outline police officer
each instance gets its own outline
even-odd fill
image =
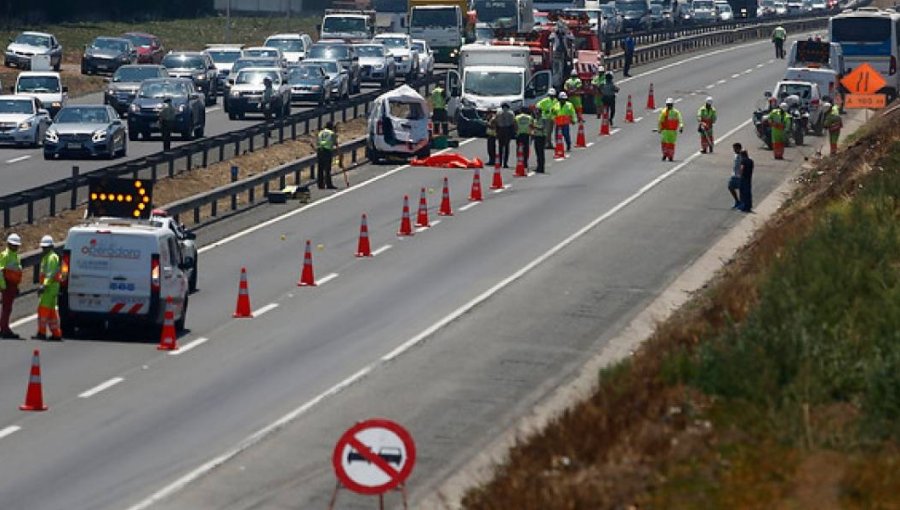
[[[57,307],[57,303],[60,287],[61,275],[60,258],[54,250],[54,242],[51,236],[45,234],[40,241],[40,247],[42,251],[42,256],[40,264],[40,281],[38,289],[39,300],[38,313],[38,330],[33,339],[47,340],[47,330],[49,329],[51,335],[48,340],[62,341],[62,335]]]
[[[432,108],[433,135],[448,135],[448,116],[446,108],[447,100],[444,89],[438,84],[431,93],[430,100]]]
[[[2,296],[0,304],[0,338],[9,339],[20,339],[21,337],[12,331],[9,323],[12,311],[13,302],[18,295],[18,287],[22,277],[22,267],[18,252],[22,240],[18,234],[12,233],[7,238],[7,248],[0,252],[0,292]]]
[[[500,162],[504,168],[508,168],[509,155],[510,151],[510,143],[515,135],[515,116],[512,112],[508,103],[503,103],[496,116],[497,135],[498,147],[498,155]]]
[[[775,47],[776,57],[778,59],[784,59],[785,57],[784,45],[787,35],[786,30],[780,25],[773,30],[772,37],[772,41]]]
[[[553,149],[553,142],[552,137],[553,133],[555,109],[558,105],[555,88],[549,88],[547,96],[542,99],[535,105],[537,109],[541,114],[541,118],[544,132],[545,146],[546,149]]]
[[[545,154],[547,139],[547,132],[544,124],[543,113],[538,109],[533,110],[532,128],[532,132],[534,147],[537,162],[536,173],[545,173]]]
[[[488,159],[487,166],[494,166],[496,161],[497,153],[497,132],[496,115],[494,111],[488,111],[486,114],[486,139]]]
[[[175,127],[176,117],[175,109],[172,105],[172,100],[169,96],[163,100],[163,104],[159,114],[160,129],[163,142],[163,150],[168,152],[171,148],[171,136],[173,128]]]
[[[317,181],[317,187],[320,189],[337,189],[332,182],[331,168],[335,150],[337,146],[337,136],[332,122],[328,122],[323,130],[319,131],[317,139],[317,160],[318,164]]]
[[[526,169],[528,168],[528,163],[530,151],[530,140],[532,132],[532,128],[533,120],[531,115],[527,113],[527,111],[523,106],[519,111],[515,118],[516,130],[516,140],[518,148],[521,150],[523,163]]]
[[[274,98],[272,79],[267,75],[263,80],[264,88],[262,98],[262,106],[265,119],[267,122],[271,120],[273,111],[273,96]]]

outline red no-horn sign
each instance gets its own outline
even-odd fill
[[[408,431],[395,422],[385,419],[370,419],[358,423],[345,432],[337,442],[332,459],[336,476],[345,487],[357,493],[368,495],[379,495],[395,488],[404,482],[412,472],[416,454],[414,442]]]

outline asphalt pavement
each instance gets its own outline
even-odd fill
[[[61,344],[4,341],[0,345],[0,500],[5,508],[325,509],[336,484],[329,459],[337,437],[356,421],[377,415],[395,419],[409,428],[418,442],[419,461],[407,485],[413,505],[501,432],[524,410],[565,381],[690,263],[740,219],[725,188],[731,165],[730,143],[742,141],[756,161],[755,194],[761,201],[812,148],[788,149],[786,161],[777,162],[761,148],[748,119],[757,99],[782,76],[784,64],[772,60],[770,43],[760,42],[659,63],[620,83],[619,110],[612,136],[598,138],[596,118],[585,123],[591,146],[548,166],[549,174],[516,179],[505,169],[506,190],[489,191],[490,169],[481,170],[486,200],[473,206],[467,199],[473,171],[404,167],[362,168],[371,178],[274,219],[266,207],[239,220],[248,228],[205,246],[200,256],[200,291],[190,297],[188,332],[174,355],[157,352],[154,342],[133,341],[137,332],[123,330],[105,337],[69,340]],[[686,120],[674,163],[661,162],[655,114],[642,108],[652,81],[658,106],[671,95]],[[408,238],[397,238],[403,194],[409,195],[414,210],[421,186],[428,189],[432,226]],[[47,413],[19,412],[33,348],[40,348]],[[714,96],[719,115],[716,153],[700,156],[695,116],[706,95]],[[240,267],[248,269],[253,319],[232,320]],[[296,287],[306,239],[312,240],[318,288]],[[359,259],[354,256],[361,213],[367,213],[375,258]],[[449,177],[455,216],[437,218],[442,177]],[[374,501],[342,491],[337,508],[373,508]],[[638,123],[622,123],[626,94],[632,94]],[[483,139],[463,143],[460,153],[485,157]]]

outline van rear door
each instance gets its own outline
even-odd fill
[[[152,261],[157,237],[99,230],[93,231],[70,232],[65,245],[70,250],[69,307],[71,311],[129,315],[146,315],[150,309]]]

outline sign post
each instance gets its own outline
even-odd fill
[[[873,109],[884,108],[887,102],[885,94],[878,94],[877,91],[882,89],[887,83],[877,70],[867,63],[864,63],[854,69],[846,76],[841,79],[841,83],[849,92],[844,99],[844,108],[853,109]]]
[[[398,424],[390,420],[376,418],[359,422],[344,433],[338,441],[333,454],[332,463],[338,480],[328,509],[333,510],[336,502],[339,488],[344,487],[358,494],[379,496],[379,509],[384,509],[384,493],[395,489],[401,492],[403,500],[403,508],[407,508],[405,482],[411,473],[415,462],[416,454],[414,441],[408,431]]]

